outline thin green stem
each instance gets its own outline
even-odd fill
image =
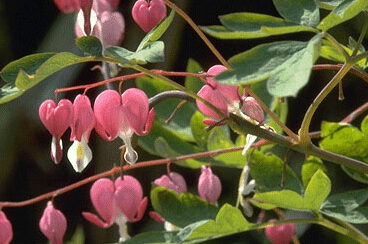
[[[220,53],[215,47],[201,30],[187,14],[181,9],[169,0],[163,0],[167,6],[174,10],[189,24],[198,35],[204,42],[223,65],[229,69],[230,69],[230,65],[228,63],[223,57]]]
[[[308,146],[311,144],[311,140],[309,134],[309,129],[312,118],[315,112],[321,103],[325,98],[350,70],[352,66],[352,64],[348,62],[349,63],[345,63],[339,71],[323,89],[317,96],[312,103],[308,109],[303,119],[300,130],[299,131],[300,140],[300,144],[304,146]]]

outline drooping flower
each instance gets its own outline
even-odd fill
[[[51,151],[51,157],[53,161],[57,164],[61,161],[63,155],[62,148],[62,144],[61,137],[65,132],[72,122],[73,120],[73,106],[71,102],[66,99],[61,99],[57,106],[52,100],[47,100],[42,103],[39,108],[39,116],[42,122],[52,136]]]
[[[63,237],[66,231],[67,227],[67,222],[65,217],[61,211],[54,208],[54,207],[51,201],[49,201],[46,207],[40,220],[39,225],[41,231],[49,240],[51,244],[62,244],[63,242]]]
[[[4,212],[0,211],[0,243],[3,244],[8,244],[12,241],[13,237],[13,232],[11,223],[6,216]]]
[[[77,12],[82,8],[89,5],[92,0],[54,0],[55,5],[59,8],[59,10],[65,13],[68,13]],[[95,0],[93,5],[97,4],[101,9],[101,11],[107,11],[105,10],[111,11],[115,10],[118,6],[120,2],[120,0],[97,0],[96,2]]]
[[[238,86],[226,85],[220,84],[215,82],[212,77],[207,77],[207,85],[204,85],[201,90],[196,94],[207,101],[213,105],[217,108],[227,117],[229,116],[229,113],[233,112],[239,109],[240,99],[240,95],[238,90]],[[203,114],[216,119],[221,119],[220,115],[219,115],[214,111],[203,103],[197,100],[196,103],[198,108]],[[206,73],[210,76],[215,76],[228,69],[224,66],[220,65],[215,65],[210,68]],[[208,119],[203,121],[205,123],[210,125],[216,123],[216,121]]]
[[[82,172],[88,164],[92,159],[92,152],[88,145],[90,134],[93,129],[95,125],[95,118],[93,110],[92,110],[90,101],[88,97],[84,95],[78,95],[75,99],[73,105],[73,109],[74,113],[73,117],[73,121],[71,124],[71,136],[70,140],[74,141],[72,145],[69,149],[67,154],[68,158],[76,172]]]
[[[283,224],[283,225],[267,227],[265,230],[265,233],[268,239],[274,244],[288,244],[291,242],[292,238],[295,233],[295,225],[291,223],[287,224]],[[274,222],[277,220],[273,219],[268,222]]]
[[[162,0],[152,0],[148,2],[145,0],[137,0],[132,9],[132,16],[134,20],[140,27],[143,31],[147,33],[153,29],[166,15],[166,6]]]
[[[54,0],[55,5],[59,8],[59,10],[65,13],[69,13],[78,11],[80,8],[80,0]]]
[[[170,172],[169,175],[163,175],[159,178],[154,181],[154,184],[160,186],[165,187],[172,190],[176,191],[179,195],[180,194],[187,191],[187,186],[184,177],[178,173],[174,172]]]
[[[94,111],[96,119],[96,130],[101,137],[108,141],[113,141],[116,137],[120,137],[124,142],[126,146],[126,151],[124,157],[128,163],[133,164],[137,161],[138,156],[131,144],[131,139],[134,133],[138,135],[146,135],[150,130],[152,126],[155,114],[154,109],[149,110],[148,98],[144,92],[135,88],[131,88],[127,90],[120,96],[119,93],[113,90],[106,90],[97,96],[94,105]]]
[[[140,183],[133,176],[123,176],[123,178],[119,178],[115,180],[115,184],[110,180],[105,178],[97,180],[92,186],[90,193],[91,200],[95,208],[103,220],[102,220],[94,214],[87,212],[83,212],[82,215],[90,222],[102,228],[108,228],[114,223],[119,224],[120,240],[118,241],[123,241],[130,237],[126,234],[126,222],[135,222],[141,220],[146,209],[148,199],[144,197]]]
[[[264,113],[261,107],[258,103],[254,98],[249,96],[247,97],[243,96],[242,99],[242,105],[241,109],[242,113],[255,120],[259,122],[259,123],[263,123],[264,121]]]
[[[201,174],[199,178],[198,187],[198,191],[201,198],[213,204],[217,204],[216,203],[221,194],[222,189],[221,182],[218,177],[214,174],[213,173],[210,167],[202,166],[201,169]]]

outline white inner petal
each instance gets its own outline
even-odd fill
[[[251,134],[247,134],[246,139],[246,143],[242,152],[242,155],[245,156],[247,152],[253,143],[254,143],[257,138],[258,137]]]
[[[115,220],[115,223],[118,225],[120,238],[119,237],[119,242],[123,242],[129,239],[130,239],[130,237],[127,231],[127,221],[126,217],[122,214],[121,213],[117,213],[117,216]]]
[[[84,17],[83,12],[81,9],[78,13],[77,18],[77,22],[84,36],[87,36],[84,29]],[[92,9],[91,8],[90,18],[91,32],[93,31],[94,27],[96,25],[98,18],[97,20],[97,15],[95,11]],[[90,32],[89,34],[91,34]]]
[[[92,152],[88,145],[84,134],[81,141],[80,142],[76,140],[74,141],[72,145],[69,149],[67,155],[68,158],[73,168],[76,172],[82,172],[87,166],[92,159]]]
[[[56,154],[56,143],[60,143],[59,144],[61,150],[63,149],[62,140],[59,140],[59,142],[57,142],[55,137],[53,135],[51,145],[51,153],[54,160],[55,165],[56,164],[60,163],[57,161]]]
[[[131,138],[132,138],[134,132],[130,128],[126,130],[122,130],[119,135],[119,136],[124,142],[126,146],[126,150],[124,156],[125,161],[130,164],[134,164],[138,159],[138,155],[137,153],[132,146],[131,142]]]

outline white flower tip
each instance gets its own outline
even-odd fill
[[[87,166],[92,159],[92,152],[88,145],[86,141],[82,139],[81,143],[80,141],[75,140],[72,145],[69,149],[67,155],[68,158],[74,170],[79,173],[83,171]]]
[[[246,137],[246,143],[242,152],[242,155],[245,156],[247,152],[252,145],[254,143],[257,138],[258,137],[251,134],[248,134]]]
[[[126,151],[125,150],[124,158],[126,162],[132,165],[135,164],[138,159],[138,156],[137,152],[133,149],[128,150],[128,147]]]

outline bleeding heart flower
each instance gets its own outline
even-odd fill
[[[239,109],[240,99],[239,91],[238,90],[238,86],[225,85],[221,84],[215,82],[212,77],[207,77],[207,83],[209,84],[203,86],[197,95],[201,97],[209,102],[219,109],[224,115],[228,117],[230,113],[235,111]],[[214,111],[201,102],[197,100],[196,103],[199,110],[204,114],[210,117],[217,119],[221,119],[221,117]],[[206,73],[210,76],[215,76],[228,69],[224,66],[220,65],[215,65],[210,68]],[[210,125],[216,123],[216,121],[207,119],[202,122]]]
[[[96,126],[96,130],[101,137],[108,141],[114,140],[118,136],[123,140],[126,146],[126,151],[124,157],[128,163],[133,164],[137,161],[138,156],[131,144],[131,139],[134,133],[138,135],[147,135],[151,128],[154,120],[155,113],[153,109],[149,110],[148,98],[144,92],[135,88],[131,88],[127,90],[120,96],[119,93],[113,90],[106,90],[97,96],[94,105],[94,111],[97,123]]]
[[[268,239],[274,244],[288,244],[291,242],[292,238],[295,233],[295,228],[294,224],[290,223],[288,224],[283,224],[283,225],[267,227],[265,230],[265,233]],[[268,222],[274,222],[277,220],[273,219]]]
[[[170,172],[170,174],[168,175],[163,175],[159,178],[154,181],[154,183],[155,185],[164,187],[175,191],[179,194],[180,194],[187,191],[187,186],[184,177],[178,173],[174,172]]]
[[[13,232],[11,223],[7,218],[4,212],[0,211],[0,243],[3,244],[8,244],[12,241],[13,237]]]
[[[210,167],[202,166],[201,170],[201,174],[199,178],[198,187],[198,191],[201,198],[213,204],[217,204],[216,203],[221,194],[222,188],[221,183],[218,177],[214,174],[213,173]]]
[[[67,222],[65,217],[62,212],[54,208],[54,207],[51,201],[49,201],[46,207],[40,220],[39,225],[41,231],[49,240],[51,244],[62,244],[63,242],[63,237],[66,231],[67,227]]]
[[[73,117],[73,121],[71,124],[71,136],[70,140],[74,141],[71,147],[69,148],[67,156],[73,167],[76,172],[82,172],[88,164],[92,159],[92,152],[88,145],[90,134],[93,129],[95,125],[95,119],[93,110],[92,110],[90,101],[88,97],[84,95],[78,95],[75,99],[73,105],[74,116]]]
[[[110,180],[105,178],[97,180],[92,186],[90,193],[92,203],[103,220],[99,219],[96,215],[88,212],[83,212],[82,214],[87,220],[96,225],[103,228],[109,228],[114,222],[119,225],[120,239],[119,241],[123,241],[129,238],[126,232],[126,222],[135,222],[141,220],[146,209],[148,199],[143,197],[142,189],[140,183],[133,176],[123,176],[123,178],[119,178],[115,180],[115,184]]]
[[[162,0],[152,0],[148,2],[145,0],[138,0],[134,5],[132,9],[132,16],[134,20],[143,30],[143,31],[147,33],[153,29],[166,15],[166,6]]]
[[[261,106],[258,103],[253,97],[247,97],[243,96],[242,99],[243,102],[242,105],[241,109],[242,113],[259,122],[259,123],[263,123],[264,121],[264,113]]]
[[[52,136],[51,151],[51,157],[53,161],[57,164],[61,161],[63,155],[62,150],[62,144],[61,137],[73,121],[73,106],[71,102],[66,99],[62,99],[56,107],[55,103],[51,100],[47,100],[42,103],[39,108],[39,116],[41,120],[44,125],[48,130]]]

